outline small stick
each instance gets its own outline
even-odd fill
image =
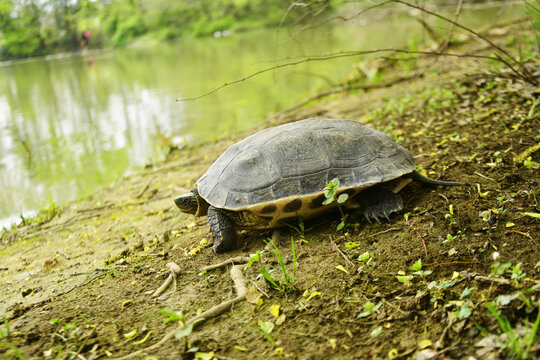
[[[336,243],[334,243],[332,238],[330,235],[330,240],[331,246],[333,251],[337,252],[343,257],[347,264],[353,268],[353,269],[356,268],[355,264],[351,262],[351,261],[346,254],[343,253],[339,248]]]
[[[373,237],[389,232],[394,231],[398,231],[402,229],[403,228],[397,227],[391,227],[393,228],[389,228],[383,231],[378,232],[374,234],[369,235],[367,236]]]
[[[232,258],[231,258],[224,261],[220,263],[210,265],[202,268],[201,271],[206,271],[211,270],[225,266],[229,264],[238,263],[248,263],[251,259],[250,257],[244,256],[240,256]]]
[[[439,349],[443,348],[444,344],[444,341],[447,336],[449,330],[454,323],[455,322],[455,318],[451,318],[449,321],[448,325],[445,327],[441,335],[435,344],[435,349]]]
[[[534,244],[539,245],[540,245],[540,244],[535,241],[528,233],[525,233],[520,231],[514,230],[510,230],[510,232],[512,232],[528,237]]]
[[[169,275],[165,281],[152,295],[152,297],[157,297],[161,295],[167,288],[170,284],[170,283],[174,281],[175,287],[176,289],[176,280],[177,276],[180,272],[180,268],[177,264],[173,262],[170,262],[166,264],[166,268],[170,271]]]
[[[426,257],[428,257],[428,253],[426,244],[424,239],[420,234],[414,227],[412,223],[409,221],[405,222],[410,226],[413,231],[419,236],[422,241],[425,252]]]
[[[397,310],[403,314],[405,315],[409,315],[410,313],[408,312],[403,310],[397,306],[393,304],[385,299],[382,299],[384,303]]]
[[[509,280],[502,278],[489,277],[477,275],[477,276],[474,277],[474,279],[482,281],[496,282],[502,284],[509,285],[513,283]]]
[[[475,172],[473,173],[481,177],[494,182],[498,182],[495,179],[488,177],[478,172]]]
[[[455,264],[476,264],[481,262],[479,261],[468,261],[470,262],[464,261],[454,261],[452,262],[448,262],[438,263],[433,265],[434,268],[439,266]]]

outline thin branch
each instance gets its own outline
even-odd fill
[[[449,31],[449,33],[447,39],[443,45],[437,50],[441,51],[445,51],[448,47],[452,39],[455,27],[455,25],[451,24]],[[453,21],[456,23],[462,10],[463,0],[459,0],[455,13]]]
[[[466,54],[444,53],[437,51],[416,51],[400,49],[375,49],[377,50],[354,51],[348,51],[335,53],[331,53],[326,55],[317,55],[310,57],[284,63],[265,68],[254,72],[246,76],[223,84],[195,97],[176,99],[177,102],[196,100],[216,92],[228,86],[242,82],[264,73],[282,68],[294,66],[304,63],[316,61],[324,61],[332,59],[380,53],[388,52],[392,52],[412,54],[455,57],[474,58],[488,60],[498,60],[506,64],[507,63],[503,60],[489,56]]]
[[[415,5],[402,0],[393,0],[394,2],[402,4],[416,9],[424,12],[431,15],[448,22],[472,34],[481,39],[487,43],[492,47],[497,50],[504,55],[508,57],[511,61],[519,66],[523,70],[524,74],[522,74],[518,71],[509,63],[496,54],[497,58],[507,66],[522,79],[533,81],[535,83],[536,83],[526,68],[509,53],[505,50],[494,43],[486,37],[478,33],[470,28],[463,25],[457,22],[446,17],[426,9],[420,6]]]
[[[426,72],[422,72],[405,77],[400,77],[391,81],[383,83],[375,84],[363,84],[348,86],[344,86],[324,91],[311,96],[288,108],[275,115],[275,117],[281,116],[297,109],[305,105],[310,102],[320,99],[333,94],[350,91],[359,90],[370,90],[380,88],[390,87],[399,83],[411,80],[422,76]]]
[[[389,3],[393,1],[394,0],[388,0],[368,7],[360,11],[355,14],[348,17],[340,16],[335,16],[327,19],[315,25],[302,28],[295,33],[294,35],[296,35],[301,32],[317,28],[329,22],[336,20],[341,20],[345,22],[352,20],[352,19],[361,15],[368,11],[378,7],[380,7]]]

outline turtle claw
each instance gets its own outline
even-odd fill
[[[390,191],[383,188],[374,187],[366,190],[361,193],[360,196],[366,204],[364,211],[364,215],[369,224],[373,218],[377,223],[381,224],[379,217],[383,217],[390,221],[389,215],[393,212],[401,210],[403,207],[403,202],[400,196]]]

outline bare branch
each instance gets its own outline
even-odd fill
[[[441,51],[445,51],[448,47],[452,39],[454,31],[455,25],[451,24],[449,31],[449,33],[447,39],[444,44],[441,45],[438,50]],[[459,0],[454,17],[453,21],[456,23],[462,10],[463,0]]]
[[[416,51],[400,49],[375,49],[377,50],[355,51],[351,51],[332,53],[325,55],[318,55],[284,63],[262,69],[252,73],[246,76],[223,84],[195,97],[177,99],[178,102],[185,101],[190,101],[198,99],[214,93],[228,86],[239,83],[261,74],[282,68],[294,66],[304,63],[316,61],[324,61],[332,59],[379,53],[391,52],[413,54],[439,56],[473,58],[499,61],[506,64],[506,62],[499,58],[494,58],[490,56],[466,54],[444,53],[437,51]]]
[[[348,17],[340,16],[335,16],[327,19],[315,25],[305,27],[296,32],[295,35],[301,32],[317,28],[325,24],[335,20],[341,20],[344,22],[352,20],[352,19],[361,15],[368,11],[378,7],[380,7],[387,4],[388,3],[392,2],[394,0],[387,0],[382,2],[368,7],[360,11],[355,14]]]
[[[405,77],[400,77],[391,81],[383,83],[373,84],[364,84],[348,86],[344,86],[324,91],[309,97],[275,115],[277,117],[281,116],[297,109],[305,105],[310,102],[320,99],[333,94],[350,91],[359,90],[370,90],[380,88],[390,87],[397,84],[410,80],[421,77],[426,71],[422,71],[422,72]]]
[[[494,43],[486,37],[473,30],[472,29],[446,17],[426,9],[420,6],[412,4],[402,0],[393,0],[394,2],[402,4],[416,9],[424,12],[431,15],[450,23],[474,35],[487,43],[494,49],[498,51],[509,58],[512,62],[518,65],[522,70],[523,74],[517,70],[507,61],[498,55],[496,55],[498,59],[502,62],[508,67],[517,75],[521,78],[532,83],[536,84],[536,82],[527,69],[509,53],[505,50]]]

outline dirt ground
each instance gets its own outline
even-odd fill
[[[540,298],[539,203],[540,123],[539,88],[516,77],[504,66],[476,59],[451,57],[423,58],[405,63],[401,61],[368,60],[362,66],[379,69],[383,81],[418,73],[416,77],[385,88],[336,94],[288,113],[272,116],[261,126],[228,139],[173,150],[165,160],[124,179],[94,195],[58,209],[51,206],[41,217],[2,234],[0,252],[0,311],[4,311],[0,332],[0,355],[7,359],[114,359],[123,358],[146,359],[398,359],[500,359],[512,356],[536,358],[540,351],[537,333]],[[241,231],[236,250],[215,256],[205,244],[213,242],[207,220],[180,213],[171,199],[193,188],[196,181],[227,146],[262,128],[314,116],[352,119],[387,132],[414,155],[419,168],[432,178],[466,182],[467,186],[434,188],[413,183],[401,191],[406,208],[380,224],[366,222],[360,213],[350,212],[343,230],[336,230],[341,218],[339,211],[306,223],[304,232],[301,228],[276,231]],[[497,29],[489,39],[514,51],[531,46],[528,22]],[[261,260],[241,270],[248,295],[238,297],[230,265],[204,270],[206,266],[259,252]],[[264,266],[278,282],[283,276],[275,255],[264,241],[275,240],[289,275],[296,269],[294,281],[288,290],[278,291],[261,276]],[[489,54],[494,50],[470,38],[450,52]],[[180,270],[175,283],[157,297],[151,295],[169,276],[168,263],[175,262]],[[539,59],[537,51],[525,59],[538,80]],[[236,298],[236,303],[216,310],[212,307]],[[205,321],[190,324],[202,313]],[[347,81],[357,80],[357,71]],[[296,245],[293,258],[291,237]]]

